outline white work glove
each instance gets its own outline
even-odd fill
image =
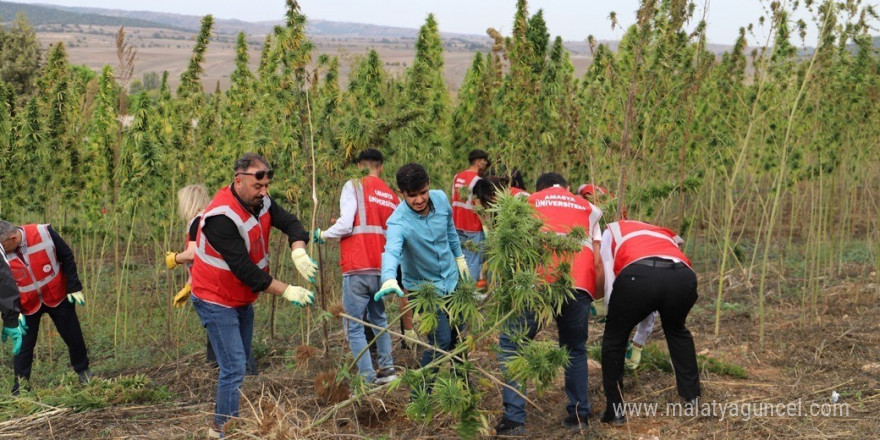
[[[630,370],[634,370],[638,368],[642,352],[642,347],[636,346],[633,342],[629,342],[628,347],[626,354],[626,358],[625,363],[626,368]]]
[[[26,323],[26,318],[24,314],[23,313],[19,313],[18,321],[19,325],[19,329],[22,335],[25,335],[29,329],[29,327]]]
[[[317,263],[310,257],[306,253],[305,248],[297,248],[291,252],[291,257],[299,274],[313,284],[315,281],[315,274],[317,273],[318,267]]]
[[[297,286],[289,285],[282,294],[282,297],[298,307],[305,307],[313,303],[315,297],[314,293],[304,288]]]
[[[416,341],[421,341],[417,332],[413,329],[409,329],[404,331],[404,336],[409,339],[403,340],[407,347],[414,351],[418,350],[418,345]]]
[[[83,294],[81,290],[77,292],[71,293],[67,295],[67,300],[71,303],[77,302],[75,303],[81,306],[84,306],[85,302],[85,299]]]
[[[455,258],[456,263],[458,267],[458,271],[461,279],[471,279],[471,275],[469,270],[464,256],[460,256]]]
[[[384,296],[390,293],[394,293],[400,297],[404,297],[404,293],[398,284],[396,279],[389,279],[384,282],[380,288],[380,289],[374,296],[374,301],[381,301]]]

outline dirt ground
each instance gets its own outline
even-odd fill
[[[716,403],[716,413],[691,416],[664,414],[667,403],[681,402],[674,389],[674,375],[657,370],[645,370],[627,378],[624,393],[629,402],[660,405],[655,416],[631,414],[622,428],[600,424],[597,417],[605,407],[598,368],[591,368],[589,382],[594,415],[589,430],[575,434],[560,427],[566,399],[561,382],[542,395],[530,394],[540,408],[529,408],[527,426],[530,438],[563,439],[575,438],[634,439],[880,438],[880,341],[877,303],[880,295],[876,274],[833,282],[825,291],[825,306],[806,323],[802,322],[799,296],[792,294],[768,299],[765,344],[759,344],[756,318],[746,306],[724,312],[719,336],[714,336],[714,299],[706,286],[688,322],[699,353],[745,368],[749,377],[742,379],[702,372],[702,408]],[[315,420],[327,414],[328,405],[316,398],[314,384],[319,372],[337,365],[337,360],[318,354],[303,368],[288,370],[281,355],[272,352],[260,359],[261,375],[245,379],[242,417],[232,438],[378,438],[411,439],[456,438],[454,421],[440,417],[424,427],[407,419],[404,413],[409,394],[405,388],[363,399],[360,403],[341,409],[325,423],[306,429]],[[153,406],[112,407],[78,414],[65,409],[49,409],[33,416],[0,423],[0,438],[82,438],[170,439],[205,438],[216,384],[216,371],[206,366],[202,352],[182,357],[175,362],[140,371],[175,393],[176,400]],[[501,415],[500,389],[489,381],[479,380],[487,426],[492,427]],[[751,304],[746,286],[740,285],[726,293],[725,302]],[[478,365],[497,372],[493,354],[483,349],[470,355]],[[415,366],[416,354],[396,346],[395,359],[399,365]],[[592,322],[589,343],[596,344],[601,337],[602,325]],[[659,324],[649,342],[666,350]],[[341,333],[330,336],[333,344],[344,344]],[[544,330],[539,337],[552,338],[553,330]],[[774,405],[773,414],[767,405],[759,415],[761,403]],[[715,285],[705,277],[700,280],[703,286]],[[837,407],[831,405],[832,393],[838,396]],[[723,417],[719,405],[728,405]]]

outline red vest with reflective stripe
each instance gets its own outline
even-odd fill
[[[31,224],[22,226],[24,241],[26,245],[24,257],[26,261],[22,261],[18,252],[13,252],[7,255],[11,271],[19,289],[22,312],[26,315],[30,315],[38,311],[42,303],[54,308],[66,298],[66,281],[58,261],[55,247],[48,230],[49,224]]]
[[[238,200],[232,192],[231,187],[223,187],[215,196],[202,215],[196,241],[197,245],[192,268],[192,293],[201,300],[228,307],[239,307],[249,305],[257,299],[257,294],[235,276],[221,256],[206,239],[202,232],[207,218],[220,215],[230,218],[235,224],[248,250],[251,262],[267,272],[269,271],[269,239],[271,220],[268,210],[271,205],[271,199],[265,197],[262,209],[257,217],[251,214]]]
[[[453,179],[452,197],[451,201],[453,216],[453,221],[456,229],[467,232],[482,232],[482,224],[478,215],[474,212],[473,201],[473,195],[471,194],[465,199],[461,198],[459,191],[461,188],[466,187],[471,191],[480,178],[477,172],[469,170],[465,170],[455,175]]]
[[[351,235],[344,237],[340,240],[340,249],[341,253],[340,262],[343,274],[363,270],[381,270],[381,255],[384,249],[385,241],[385,232],[387,221],[399,203],[399,199],[383,180],[374,176],[368,176],[358,181],[352,181],[356,193],[357,209]]]
[[[544,229],[565,235],[575,227],[583,227],[588,235],[579,252],[575,254],[571,263],[571,274],[573,281],[573,287],[588,292],[593,296],[595,291],[596,277],[593,248],[593,239],[598,237],[589,236],[603,214],[599,209],[582,198],[578,197],[561,187],[555,186],[532,194],[529,198],[529,202],[537,211],[538,215],[544,222]],[[554,255],[552,267],[545,269],[545,273],[551,273],[559,263],[561,257]],[[550,282],[555,281],[549,274],[546,279]]]
[[[612,239],[611,249],[614,260],[614,273],[616,277],[625,267],[634,262],[648,257],[658,257],[674,259],[685,263],[688,267],[692,267],[690,261],[678,247],[684,241],[671,230],[642,222],[629,220],[621,220],[607,225],[610,230]]]
[[[522,189],[514,187],[510,187],[510,191],[513,196],[526,197],[527,199],[530,195],[531,194]]]

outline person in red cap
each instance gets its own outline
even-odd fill
[[[474,197],[472,193],[477,182],[481,180],[490,164],[487,151],[475,149],[468,154],[469,168],[454,175],[451,199],[453,221],[461,243],[468,269],[473,276],[479,277],[482,261],[482,242],[485,238],[482,222],[474,209]],[[471,246],[464,245],[468,241],[473,242]],[[467,191],[462,191],[465,187]]]
[[[603,384],[606,397],[606,409],[600,421],[620,425],[625,424],[625,414],[621,395],[625,353],[628,336],[635,326],[658,310],[670,354],[679,395],[690,405],[695,405],[700,395],[699,373],[692,334],[685,325],[686,319],[697,298],[697,278],[689,260],[679,248],[683,240],[671,230],[639,221],[621,220],[609,224],[602,237],[600,251],[604,267],[607,303],[607,317],[602,343],[602,364]]]

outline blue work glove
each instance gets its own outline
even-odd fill
[[[391,293],[395,293],[400,297],[404,297],[404,293],[395,279],[389,279],[383,283],[380,289],[374,296],[374,301],[380,301],[386,295]]]
[[[4,326],[2,330],[2,342],[6,342],[7,340],[11,338],[13,346],[12,352],[13,356],[19,354],[22,344],[22,332],[21,327],[6,327]]]
[[[311,238],[314,243],[320,245],[325,243],[324,237],[323,236],[323,232],[320,228],[316,228],[312,233],[312,237]]]

